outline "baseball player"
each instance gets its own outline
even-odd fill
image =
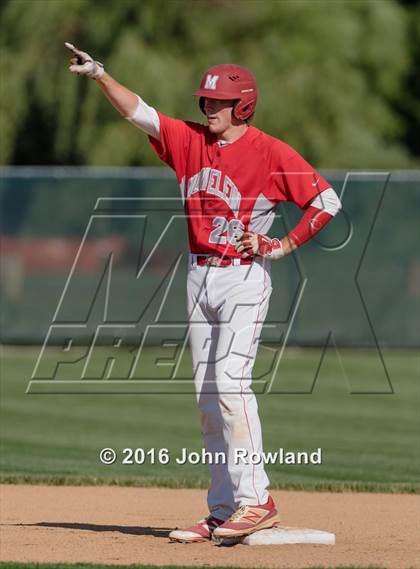
[[[153,151],[175,171],[183,199],[188,226],[189,246],[187,289],[190,346],[192,354],[194,377],[205,449],[211,453],[223,453],[227,460],[210,465],[211,483],[208,493],[208,516],[190,527],[173,531],[168,535],[172,541],[196,542],[243,536],[274,526],[279,520],[277,509],[268,491],[269,481],[262,462],[236,460],[236,448],[250,454],[263,452],[261,428],[256,398],[251,388],[252,374],[259,339],[272,292],[270,272],[271,261],[281,259],[302,245],[328,223],[341,207],[340,200],[328,182],[288,145],[251,125],[257,102],[257,86],[253,74],[244,67],[231,64],[216,65],[205,72],[199,88],[194,94],[205,117],[206,125],[170,118],[156,110],[105,72],[103,65],[70,44],[65,44],[71,52],[70,71],[94,79],[115,108],[128,120],[147,134]],[[270,238],[267,234],[272,224],[277,204],[284,201],[293,202],[303,210],[300,222],[286,236]]]

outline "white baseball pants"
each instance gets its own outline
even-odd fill
[[[211,453],[223,452],[226,457],[226,464],[210,464],[211,483],[208,495],[208,504],[211,514],[220,519],[226,519],[243,504],[262,504],[267,502],[269,481],[262,464],[235,464],[235,448],[247,449],[249,453],[262,453],[262,436],[256,397],[251,388],[252,372],[263,323],[267,313],[271,292],[270,261],[259,259],[250,265],[219,267],[195,266],[190,257],[187,285],[189,324],[189,335],[197,399],[201,415],[201,422],[205,449]]]

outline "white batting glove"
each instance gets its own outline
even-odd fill
[[[81,51],[66,41],[64,46],[72,52],[73,56],[70,60],[69,70],[73,73],[81,74],[94,79],[100,79],[104,73],[104,67],[102,63],[93,60],[91,56],[85,52]]]
[[[237,252],[242,254],[242,259],[256,255],[274,260],[278,259],[284,256],[284,253],[282,245],[279,239],[275,238],[271,239],[267,236],[248,231],[243,233],[242,235],[238,240],[238,244],[234,247]]]

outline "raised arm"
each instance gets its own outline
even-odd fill
[[[72,73],[89,77],[95,80],[105,95],[111,103],[121,115],[132,123],[140,128],[147,134],[159,139],[160,133],[160,126],[158,114],[154,108],[148,105],[136,94],[112,78],[104,69],[103,64],[95,60],[88,54],[75,47],[66,41],[65,45],[72,53],[69,69]]]

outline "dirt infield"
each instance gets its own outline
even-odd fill
[[[219,566],[267,567],[288,568],[318,566],[334,567],[348,565],[368,566],[373,565],[392,569],[420,567],[420,497],[415,495],[298,492],[276,490],[272,493],[280,508],[284,525],[322,529],[336,533],[337,543],[333,546],[298,545],[217,547],[209,543],[199,544],[171,544],[166,535],[171,528],[191,523],[205,514],[205,492],[198,490],[179,490],[152,488],[97,487],[66,487],[15,485],[1,485],[1,560],[28,562],[87,562],[109,564],[128,564],[132,563]]]

